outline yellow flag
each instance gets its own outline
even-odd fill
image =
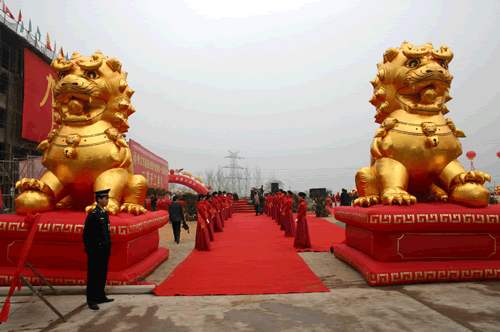
[[[48,32],[47,35],[47,44],[50,45],[50,38]]]

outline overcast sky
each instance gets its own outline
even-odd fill
[[[38,25],[44,41],[47,31],[58,48],[88,56],[100,49],[106,56],[119,58],[128,74],[128,83],[136,92],[131,101],[137,111],[129,120],[131,127],[128,136],[169,162],[171,168],[182,168],[192,173],[220,165],[229,165],[228,150],[240,152],[239,165],[261,166],[265,180],[275,168],[275,176],[294,190],[323,187],[337,191],[355,188],[354,176],[358,169],[369,164],[369,148],[378,125],[374,122],[375,109],[368,101],[372,94],[371,81],[377,73],[376,65],[387,48],[400,46],[404,40],[418,46],[431,41],[436,49],[445,44],[456,54],[449,68],[454,77],[450,93],[453,98],[447,105],[450,110],[448,116],[468,137],[462,140],[464,154],[458,159],[467,169],[471,169],[465,153],[470,150],[476,151],[475,168],[489,173],[500,186],[500,159],[495,155],[500,149],[499,125],[500,101],[500,1],[411,1],[255,0],[249,1],[227,0],[144,0],[138,1],[92,0],[81,1],[7,0],[7,5],[16,17],[21,8],[26,25],[31,17],[35,32]]]

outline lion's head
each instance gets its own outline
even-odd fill
[[[444,45],[438,50],[434,50],[431,43],[420,46],[413,46],[405,41],[399,49],[390,48],[383,54],[383,61],[377,65],[379,71],[376,78],[370,82],[374,89],[374,94],[370,101],[377,109],[375,117],[377,123],[382,123],[387,116],[395,110],[402,109],[410,113],[429,115],[444,114],[448,113],[445,103],[450,100],[449,91],[451,82],[453,78],[448,71],[448,66],[453,57],[453,53]]]
[[[121,63],[115,58],[110,59],[98,51],[90,57],[85,57],[75,52],[69,61],[65,61],[63,57],[59,56],[51,64],[52,68],[57,74],[57,79],[53,90],[55,102],[53,106],[54,110],[59,113],[56,123],[71,126],[85,126],[103,120],[110,122],[123,133],[127,131],[129,127],[127,122],[128,116],[135,112],[130,100],[134,92],[127,84],[127,73],[121,70]]]

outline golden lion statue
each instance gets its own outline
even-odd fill
[[[111,188],[109,203],[106,209],[110,214],[115,215],[120,211],[138,215],[146,212],[143,205],[147,189],[147,180],[142,176],[133,174],[131,153],[123,135],[129,128],[127,121],[128,117],[135,112],[130,100],[134,92],[127,84],[127,73],[121,70],[121,63],[115,58],[110,59],[98,51],[90,57],[85,57],[75,52],[69,62],[59,55],[51,64],[52,68],[57,74],[57,80],[53,88],[54,100],[53,108],[58,114],[55,122],[60,125],[58,130],[54,129],[48,135],[48,139],[40,143],[37,149],[44,149],[43,164],[47,169],[40,179],[23,179],[15,184],[22,191],[15,199],[16,213],[21,214],[67,209],[72,209],[90,212],[96,205],[93,192]]]
[[[491,176],[479,171],[467,172],[456,159],[463,153],[458,137],[466,137],[461,130],[455,128],[453,121],[444,117],[449,111],[445,105],[451,98],[449,94],[450,85],[453,78],[448,71],[448,66],[453,57],[451,50],[445,46],[436,51],[430,43],[420,46],[414,46],[405,41],[399,49],[390,48],[383,54],[383,63],[379,63],[377,77],[371,81],[375,93],[369,102],[377,108],[375,119],[381,126],[377,131],[371,147],[371,166],[360,169],[356,175],[356,185],[360,197],[353,202],[355,206],[368,206],[379,203],[388,204],[409,204],[428,200],[454,203],[472,207],[486,207],[489,202],[489,192],[483,185],[486,180],[491,182]]]

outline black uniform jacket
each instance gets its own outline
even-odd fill
[[[170,222],[179,222],[184,221],[184,215],[182,205],[176,201],[173,201],[169,206],[169,218]]]
[[[111,249],[110,223],[108,213],[97,206],[87,216],[83,232],[83,239],[85,247],[84,251],[87,253],[101,253],[110,255]]]

